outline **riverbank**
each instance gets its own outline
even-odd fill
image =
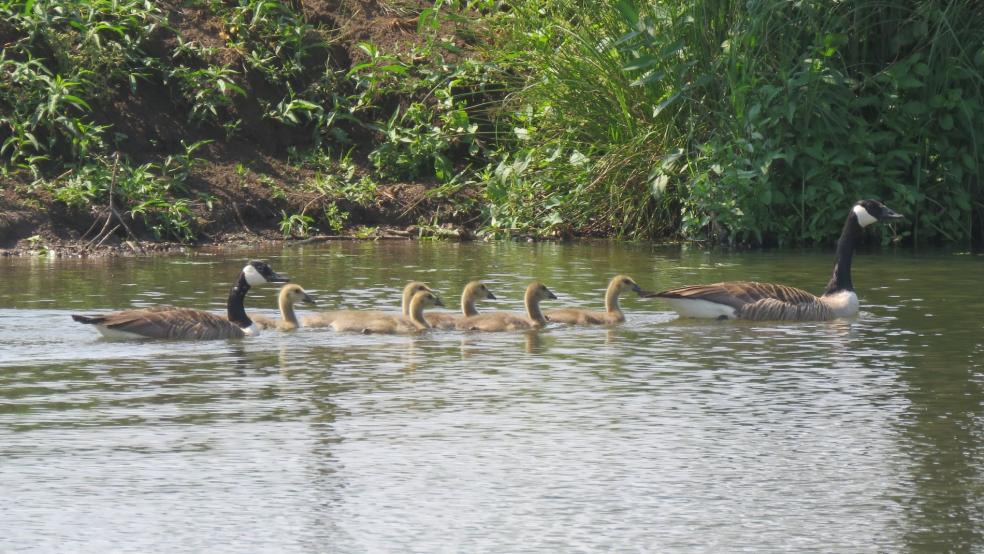
[[[372,236],[381,227],[404,229],[412,225],[439,236],[464,230],[486,237],[612,237],[654,240],[691,240],[731,246],[832,245],[840,231],[844,209],[863,197],[878,199],[909,218],[899,234],[873,229],[881,242],[970,247],[984,243],[984,142],[974,139],[984,124],[984,33],[984,14],[967,0],[946,8],[923,0],[903,7],[868,1],[832,9],[823,2],[671,2],[661,7],[634,0],[601,5],[576,0],[435,2],[423,0],[201,1],[124,2],[16,0],[0,4],[0,248],[24,249],[24,243],[137,241],[218,244],[231,234],[300,238],[318,235]]]

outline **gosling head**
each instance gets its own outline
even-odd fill
[[[465,295],[471,298],[478,299],[482,299],[495,300],[496,298],[492,292],[488,288],[485,284],[479,281],[472,281],[465,286]]]
[[[611,280],[616,285],[619,293],[630,292],[634,292],[641,296],[643,296],[646,292],[631,278],[625,275],[618,275]]]
[[[426,291],[419,291],[415,293],[412,302],[416,306],[427,307],[425,308],[434,307],[444,307],[444,305],[440,298],[434,293],[428,290]]]
[[[532,282],[527,289],[527,296],[537,301],[549,299],[557,299],[556,295],[544,285],[538,282]]]
[[[888,221],[904,219],[903,215],[897,213],[878,201],[869,199],[857,202],[852,209],[853,213],[861,227],[865,227],[876,222],[883,221]]]
[[[257,260],[252,260],[243,268],[242,272],[246,279],[247,283],[251,286],[255,286],[269,282],[274,283],[285,283],[290,280],[285,276],[282,276],[273,271],[271,267],[265,262]]]
[[[282,287],[281,295],[285,296],[292,304],[300,303],[317,306],[316,302],[301,286],[294,284],[290,284]]]

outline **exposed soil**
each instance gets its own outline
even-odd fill
[[[261,101],[266,93],[262,80],[247,73],[245,86],[252,94],[237,98],[231,109],[243,124],[233,140],[228,140],[220,129],[197,126],[187,121],[187,106],[181,106],[162,82],[141,82],[134,94],[125,86],[94,107],[93,118],[106,125],[120,138],[115,148],[134,163],[156,162],[198,140],[214,141],[194,153],[201,160],[185,183],[194,194],[213,199],[192,202],[198,245],[285,240],[278,226],[285,213],[318,213],[334,200],[311,192],[300,192],[315,172],[287,162],[288,148],[308,146],[311,133],[262,117]],[[106,227],[108,200],[92,208],[73,209],[30,186],[30,175],[0,176],[0,255],[9,256],[46,251],[55,255],[130,255],[151,252],[181,251],[189,245],[158,241],[140,220],[120,212],[128,226],[115,219]],[[411,1],[382,4],[374,0],[305,0],[299,3],[309,23],[316,25],[321,33],[331,33],[330,45],[311,55],[306,63],[334,66],[344,70],[366,56],[356,45],[368,40],[384,51],[399,51],[422,39],[416,34],[417,12],[426,5]],[[340,201],[337,205],[349,213],[346,230],[329,238],[409,238],[423,232],[414,225],[423,218],[447,223],[440,228],[426,227],[426,233],[467,239],[476,214],[460,213],[460,205],[431,200],[426,194],[432,183],[389,183],[378,188],[376,201],[365,207]],[[184,40],[215,48],[215,62],[241,66],[240,53],[225,46],[223,22],[178,2],[165,2],[169,23]],[[168,51],[174,34],[162,35],[148,50]],[[365,172],[365,151],[357,145],[353,158],[360,172]],[[292,237],[288,240],[313,240],[309,237]],[[119,225],[112,234],[102,232]],[[372,226],[373,233],[360,226]]]

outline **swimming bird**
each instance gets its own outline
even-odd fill
[[[480,281],[471,281],[464,287],[461,297],[461,314],[457,314],[449,312],[433,312],[425,314],[425,318],[432,327],[440,329],[454,329],[457,321],[465,317],[479,315],[476,306],[476,301],[486,299],[495,300],[496,298],[486,285]]]
[[[260,315],[254,315],[252,318],[254,325],[261,329],[277,329],[283,331],[293,331],[301,326],[294,310],[294,304],[301,303],[316,306],[315,300],[301,287],[295,284],[288,284],[281,288],[278,298],[278,304],[281,316],[279,321],[275,319]]]
[[[617,275],[611,279],[605,294],[605,311],[602,312],[576,308],[571,308],[547,311],[545,315],[550,322],[573,324],[613,324],[625,322],[625,316],[619,304],[619,297],[621,293],[631,291],[643,296],[647,293],[630,277],[623,275]]]
[[[854,316],[858,313],[859,305],[851,277],[851,264],[856,241],[863,233],[863,228],[877,222],[898,220],[905,218],[876,200],[861,200],[851,208],[838,241],[833,274],[823,294],[819,297],[800,289],[779,284],[750,282],[726,282],[682,287],[645,296],[665,299],[682,317],[725,319],[811,321],[820,321]]]
[[[527,287],[524,297],[524,302],[526,309],[526,315],[503,312],[496,312],[465,317],[456,321],[455,328],[461,330],[488,331],[502,331],[528,329],[540,329],[548,323],[539,306],[541,300],[552,299],[557,299],[556,295],[540,282],[533,282]]]
[[[389,314],[378,312],[365,312],[353,311],[340,315],[330,325],[337,331],[359,332],[365,334],[412,334],[425,331],[431,328],[424,316],[424,309],[436,306],[444,306],[439,297],[430,291],[418,291],[412,298],[409,304],[409,317],[401,314]]]
[[[261,261],[251,261],[242,270],[228,296],[226,317],[195,309],[163,306],[122,311],[93,316],[71,315],[74,320],[81,323],[94,325],[104,337],[118,339],[138,339],[142,338],[203,340],[237,338],[259,334],[259,330],[246,314],[243,301],[250,287],[270,282],[283,283],[289,280],[275,273],[268,264]]]
[[[303,327],[310,327],[315,328],[326,327],[330,327],[335,320],[341,316],[356,313],[372,313],[378,315],[394,315],[388,312],[360,310],[332,310],[321,312],[301,318],[300,322]],[[411,299],[416,292],[425,291],[432,292],[430,288],[425,284],[417,281],[411,281],[405,285],[402,293],[401,304],[401,312],[405,315],[409,316],[409,306]]]

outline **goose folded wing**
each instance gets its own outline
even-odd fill
[[[702,300],[730,306],[738,311],[747,304],[755,303],[765,300],[774,300],[791,304],[810,304],[816,302],[816,297],[808,292],[792,287],[768,283],[748,282],[727,282],[704,285],[687,286],[658,293],[657,297],[685,299]]]

